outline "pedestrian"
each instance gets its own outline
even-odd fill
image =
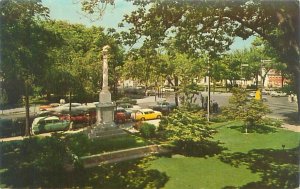
[[[212,105],[213,109],[213,113],[218,113],[218,103],[214,100],[213,99],[213,104]]]
[[[207,104],[206,100],[203,104],[203,109],[206,110],[207,110]]]

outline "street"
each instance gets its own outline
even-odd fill
[[[267,101],[265,102],[269,107],[271,111],[271,112],[268,116],[275,118],[282,119],[287,122],[293,122],[290,120],[294,120],[296,119],[297,111],[297,106],[296,102],[292,102],[292,103],[288,101],[288,97],[272,97],[269,95],[264,95],[265,98],[266,96]],[[227,93],[211,92],[211,100],[214,100],[218,103],[221,108],[229,104],[229,98],[232,94],[231,93]],[[170,102],[175,102],[174,95],[166,96],[166,100]],[[196,97],[196,103],[200,104],[200,96],[198,95],[194,97]],[[207,92],[200,93],[204,96],[207,96]]]
[[[297,111],[297,105],[294,101],[293,103],[289,102],[287,97],[272,97],[269,95],[265,95],[267,102],[265,102],[269,107],[272,112],[268,115],[275,118],[284,119],[284,120],[294,118],[295,115],[296,117]],[[155,97],[153,96],[146,97],[142,99],[137,99],[137,103],[140,107],[144,108],[148,108],[148,106],[157,104],[156,103],[156,101],[161,101],[165,100],[169,102],[175,103],[175,99],[174,94],[169,94],[163,98],[159,98],[157,97],[155,102]],[[3,111],[3,114],[0,115],[1,118],[20,118],[25,117],[25,107],[21,107],[23,108],[18,108],[6,110]],[[221,107],[228,105],[229,99],[231,95],[231,93],[226,93],[212,92],[211,95],[211,100],[215,100],[219,105]],[[39,112],[39,108],[38,104],[30,107],[30,115],[34,115]],[[199,95],[196,95],[196,103],[200,104],[200,99]],[[200,93],[204,96],[207,96],[207,92]]]

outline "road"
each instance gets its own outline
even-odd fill
[[[269,107],[271,111],[271,112],[268,116],[275,118],[282,119],[288,122],[292,121],[290,120],[295,120],[297,115],[297,105],[294,101],[293,103],[289,102],[287,97],[272,97],[268,95],[263,96],[266,97],[267,101],[265,102]],[[211,100],[215,100],[219,105],[221,107],[227,106],[229,102],[229,97],[233,94],[229,93],[225,93],[213,92],[211,94]],[[174,97],[174,95],[170,95],[165,97],[165,99],[170,102],[175,102]],[[200,104],[201,103],[199,95],[196,95],[196,103]],[[207,96],[207,92],[200,93],[204,96]]]
[[[294,118],[297,114],[297,105],[294,101],[293,103],[288,102],[288,101],[287,97],[272,97],[268,95],[266,95],[267,100],[266,104],[268,105],[272,112],[269,116],[274,117],[281,119],[289,119]],[[142,99],[137,99],[137,104],[143,108],[147,108],[148,106],[155,105],[157,100],[158,101],[162,101],[164,100],[175,103],[174,94],[170,94],[162,98],[156,98],[153,96],[146,97]],[[4,114],[0,114],[1,118],[18,118],[25,117],[25,108],[23,107],[21,108],[17,108],[8,110],[4,110]],[[221,93],[217,92],[213,93],[212,91],[211,95],[211,99],[217,101],[220,107],[223,107],[227,105],[228,105],[229,98],[231,95],[231,93]],[[30,114],[33,115],[37,113],[40,106],[36,105],[30,107]],[[196,95],[196,103],[200,104],[200,99],[199,95]],[[201,94],[206,97],[207,93],[208,92],[203,92]]]
[[[281,119],[290,124],[295,125],[293,121],[297,114],[297,104],[288,102],[288,97],[272,97],[266,94],[267,101],[266,103],[269,107],[272,112],[267,116],[271,117]],[[146,97],[142,99],[137,100],[138,105],[143,108],[147,108],[148,106],[155,105],[157,101],[163,101],[165,100],[169,102],[175,102],[174,95],[170,94],[162,98],[155,98],[154,96]],[[219,93],[211,93],[211,99],[217,101],[221,108],[228,105],[229,99],[232,93]],[[5,114],[1,114],[1,118],[25,118],[25,108],[16,108],[18,109],[5,110]],[[30,108],[31,116],[38,112],[38,106],[34,106]],[[122,127],[131,127],[132,121],[123,125],[119,125]],[[197,95],[196,103],[200,104],[200,99],[199,95]],[[208,94],[203,92],[202,95],[204,96]],[[158,124],[155,122],[154,120],[155,124]]]

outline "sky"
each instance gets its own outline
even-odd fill
[[[67,21],[71,23],[78,23],[83,24],[87,26],[93,26],[91,25],[100,26],[106,28],[114,28],[118,31],[118,24],[121,22],[124,15],[128,14],[136,8],[132,3],[124,0],[116,0],[115,6],[108,6],[105,11],[105,13],[102,18],[92,22],[91,16],[83,12],[81,8],[80,0],[42,0],[44,6],[48,7],[50,10],[50,18],[57,20],[63,20]],[[233,43],[230,47],[232,51],[245,48],[250,47],[251,43],[254,39],[254,37],[251,37],[244,41],[242,38],[236,37]]]

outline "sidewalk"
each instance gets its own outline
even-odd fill
[[[282,127],[285,129],[296,132],[300,132],[300,125],[299,124],[295,125],[292,125],[287,123],[283,123]]]

